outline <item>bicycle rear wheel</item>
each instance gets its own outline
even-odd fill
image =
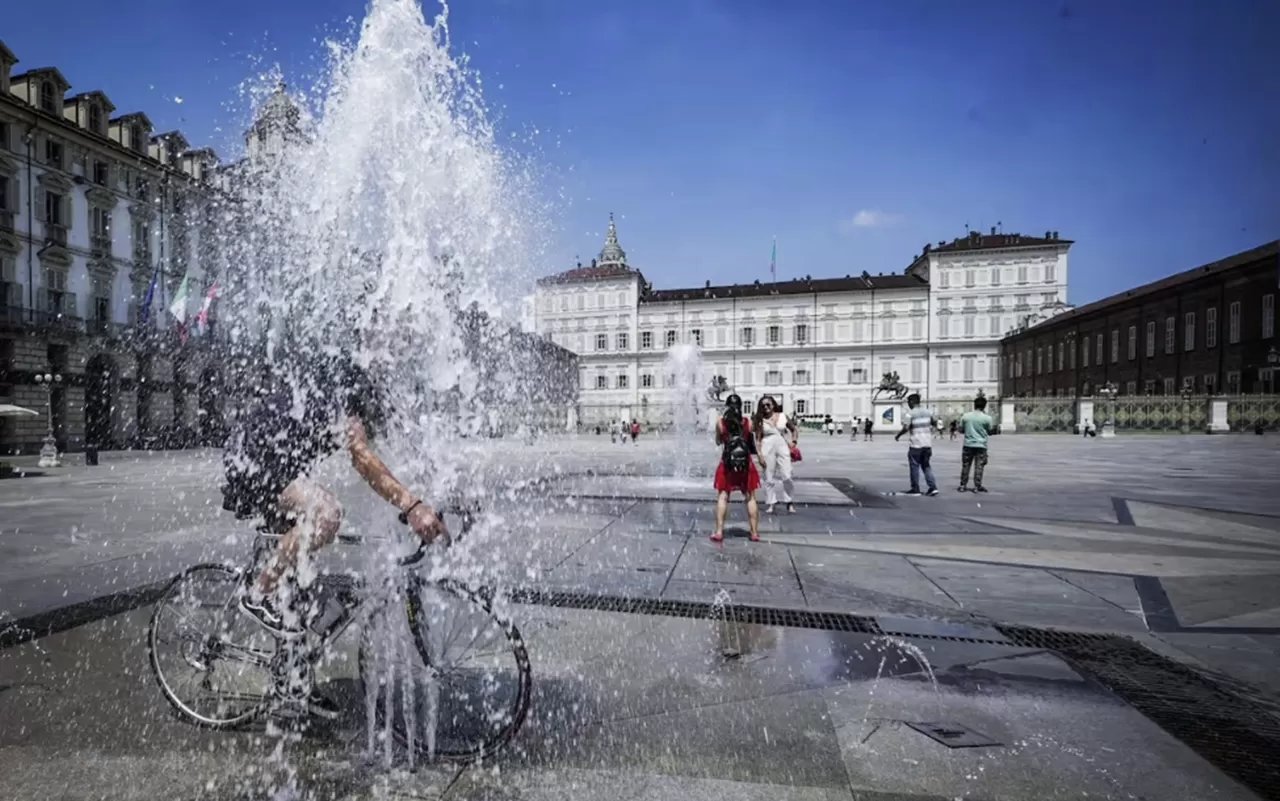
[[[530,662],[521,634],[511,621],[494,611],[490,601],[454,582],[426,583],[411,575],[405,601],[408,632],[386,620],[365,627],[360,650],[360,674],[366,686],[367,700],[377,699],[372,708],[379,732],[391,735],[402,747],[412,750],[416,759],[471,763],[490,757],[513,738],[528,715],[532,685]],[[414,647],[401,647],[407,633]]]
[[[248,724],[266,711],[273,683],[270,666],[277,647],[274,637],[239,612],[238,601],[242,573],[217,564],[203,564],[190,568],[175,578],[155,606],[148,634],[149,661],[161,692],[182,718],[199,726],[214,729],[226,729]]]

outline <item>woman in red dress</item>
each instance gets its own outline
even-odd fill
[[[722,449],[722,455],[715,472],[714,485],[717,492],[716,523],[715,530],[710,539],[715,542],[722,542],[724,523],[731,492],[741,492],[746,500],[751,541],[758,542],[758,508],[755,492],[761,484],[756,464],[757,456],[750,420],[742,414],[741,398],[735,394],[728,397],[725,410],[716,427],[716,442]]]

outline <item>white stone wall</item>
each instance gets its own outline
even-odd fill
[[[999,340],[1028,315],[1044,313],[1045,307],[1067,302],[1067,242],[1050,246],[999,248],[929,253],[927,262],[914,269],[929,281],[929,335],[931,359],[923,395],[934,398],[971,397],[980,389],[993,398],[999,395]]]

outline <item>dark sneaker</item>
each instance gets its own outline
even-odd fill
[[[239,606],[241,611],[252,618],[269,631],[278,636],[286,638],[298,636],[303,633],[303,629],[290,627],[286,624],[283,616],[269,600],[264,599],[260,601],[253,600],[247,592],[241,598]]]
[[[337,703],[326,695],[317,690],[313,689],[307,700],[307,708],[310,713],[323,718],[330,720],[336,719],[340,716],[341,710]]]
[[[940,494],[938,488],[931,488],[925,494],[930,497],[938,496]]]
[[[963,485],[962,485],[957,488],[958,493],[959,492],[965,492],[969,491],[967,486]]]
[[[975,488],[975,492],[982,493],[987,493],[988,491],[985,487],[981,486],[979,486]]]
[[[923,494],[917,489],[912,489],[902,493],[903,495],[910,496],[919,496]]]

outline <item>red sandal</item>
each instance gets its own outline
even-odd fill
[[[716,532],[710,535],[710,540],[713,542],[719,543],[723,541],[723,534],[719,532]]]

